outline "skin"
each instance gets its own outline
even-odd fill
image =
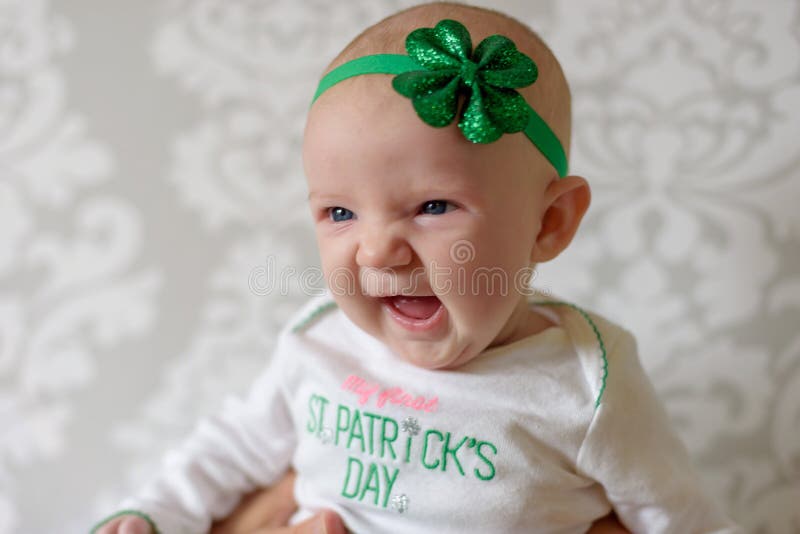
[[[328,512],[318,514],[308,521],[292,527],[283,526],[296,508],[291,489],[294,482],[294,474],[290,473],[272,489],[263,490],[247,497],[228,518],[215,524],[210,534],[336,534],[343,533],[343,527],[336,516]],[[630,532],[620,524],[615,515],[612,514],[595,522],[586,534],[626,534]],[[324,524],[328,530],[314,530]]]
[[[570,243],[590,202],[589,184],[577,175],[559,179],[551,166],[522,134],[508,135],[490,145],[474,145],[465,140],[455,125],[435,130],[418,120],[408,100],[395,94],[384,76],[362,76],[343,81],[323,94],[310,111],[304,139],[303,157],[309,189],[309,199],[323,270],[339,307],[361,328],[382,341],[401,358],[427,369],[449,369],[464,366],[491,347],[511,343],[551,326],[541,315],[531,312],[515,275],[559,255]],[[569,91],[557,61],[547,47],[526,28],[503,16],[472,7],[441,3],[424,5],[400,13],[369,29],[332,62],[329,69],[355,57],[373,53],[401,53],[404,36],[416,27],[432,27],[443,18],[454,18],[467,25],[475,44],[488,35],[501,33],[513,39],[521,50],[537,60],[540,81],[519,91],[546,121],[568,151],[570,134]],[[284,526],[296,508],[292,496],[293,474],[274,487],[248,496],[228,518],[214,525],[213,534],[344,533],[344,528],[338,516],[326,510],[293,527]],[[385,296],[396,295],[437,297],[440,306],[434,328],[410,330],[393,312]],[[150,526],[137,516],[117,518],[100,529],[99,534],[148,534]],[[473,281],[480,270],[506,273],[507,292],[460,284],[459,280]],[[610,534],[627,532],[611,514],[592,525],[591,534]],[[471,252],[470,261],[463,261],[450,250],[465,242]],[[372,37],[379,30],[385,35],[381,43]]]
[[[427,369],[449,369],[463,366],[491,347],[507,344],[544,330],[550,324],[539,314],[529,311],[521,283],[513,284],[516,273],[524,273],[534,264],[554,257],[569,243],[588,204],[589,194],[585,179],[574,176],[556,180],[552,169],[541,156],[531,168],[529,153],[536,150],[524,136],[506,136],[493,144],[475,145],[466,140],[456,127],[432,128],[417,118],[407,100],[398,97],[381,77],[364,77],[335,87],[319,99],[310,115],[305,135],[304,162],[322,267],[339,307],[361,328],[383,342],[401,358]],[[438,297],[442,310],[437,326],[422,332],[409,330],[393,314],[384,296],[396,294]],[[478,272],[501,272],[508,290],[479,284]],[[473,258],[466,262],[451,251],[465,245]],[[339,283],[345,272],[349,285]]]
[[[558,179],[557,173],[523,134],[513,134],[487,145],[475,145],[465,140],[455,124],[437,129],[424,124],[414,112],[409,100],[397,95],[386,76],[358,76],[338,84],[324,93],[311,108],[305,134],[303,155],[322,266],[340,308],[361,328],[386,343],[398,356],[420,367],[446,370],[466,364],[491,346],[503,345],[534,334],[551,325],[539,315],[530,312],[521,290],[523,274],[537,263],[555,258],[570,242],[591,199],[586,180],[576,175]],[[443,18],[455,18],[467,26],[474,46],[488,35],[501,33],[513,39],[519,49],[535,59],[540,74],[536,83],[519,91],[546,121],[568,151],[570,136],[570,92],[560,66],[551,51],[529,28],[497,12],[457,4],[435,3],[418,6],[394,15],[363,32],[329,65],[328,71],[353,58],[374,53],[404,53],[405,35],[419,27],[432,27]],[[442,318],[433,329],[409,332],[382,297],[396,294],[438,297],[442,305]],[[477,273],[502,273],[506,291],[480,283]],[[465,244],[472,257],[467,263],[450,252]],[[431,202],[444,207],[444,213],[432,213]],[[346,288],[340,283],[344,272],[351,283]]]

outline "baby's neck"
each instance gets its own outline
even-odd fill
[[[537,334],[551,327],[557,325],[544,315],[532,309],[529,302],[523,298],[515,309],[507,325],[506,331],[501,333],[488,348],[506,345]]]

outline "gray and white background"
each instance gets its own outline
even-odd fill
[[[319,74],[326,62],[363,27],[412,2],[405,0],[200,0],[194,1],[0,0],[0,533],[81,533],[157,466],[161,453],[181,438],[200,415],[215,409],[225,392],[242,392],[267,359],[278,328],[306,298],[293,272],[317,264],[299,156],[304,115]],[[749,533],[800,533],[800,51],[800,3],[796,0],[505,0],[488,4],[525,20],[544,35],[562,61],[573,88],[575,115],[572,169],[592,182],[595,202],[575,245],[561,258],[541,269],[537,285],[612,316],[638,334],[643,360],[711,490]],[[287,287],[253,284],[253,273],[284,272]]]

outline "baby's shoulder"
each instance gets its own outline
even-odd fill
[[[596,406],[600,406],[608,385],[610,374],[628,366],[632,357],[636,360],[636,345],[632,334],[626,329],[598,313],[564,300],[552,299],[532,301],[532,305],[548,316],[564,330],[580,363],[584,376],[594,395]]]

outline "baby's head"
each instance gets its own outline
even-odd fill
[[[336,302],[353,322],[411,363],[428,369],[455,368],[470,361],[489,347],[504,345],[536,333],[548,325],[544,319],[528,309],[526,294],[532,265],[554,258],[569,244],[589,203],[589,189],[582,177],[559,177],[554,166],[523,132],[506,134],[491,144],[469,142],[455,123],[434,129],[419,118],[410,100],[397,93],[386,73],[351,77],[325,90],[310,110],[304,141],[304,161],[323,270]],[[418,27],[433,28],[441,19],[453,19],[465,25],[475,46],[490,35],[501,34],[511,39],[539,67],[536,83],[518,90],[568,151],[570,132],[570,95],[560,65],[545,44],[529,28],[504,15],[480,8],[438,3],[415,7],[383,20],[358,36],[331,64],[329,71],[354,59],[375,54],[404,54],[406,36]]]

